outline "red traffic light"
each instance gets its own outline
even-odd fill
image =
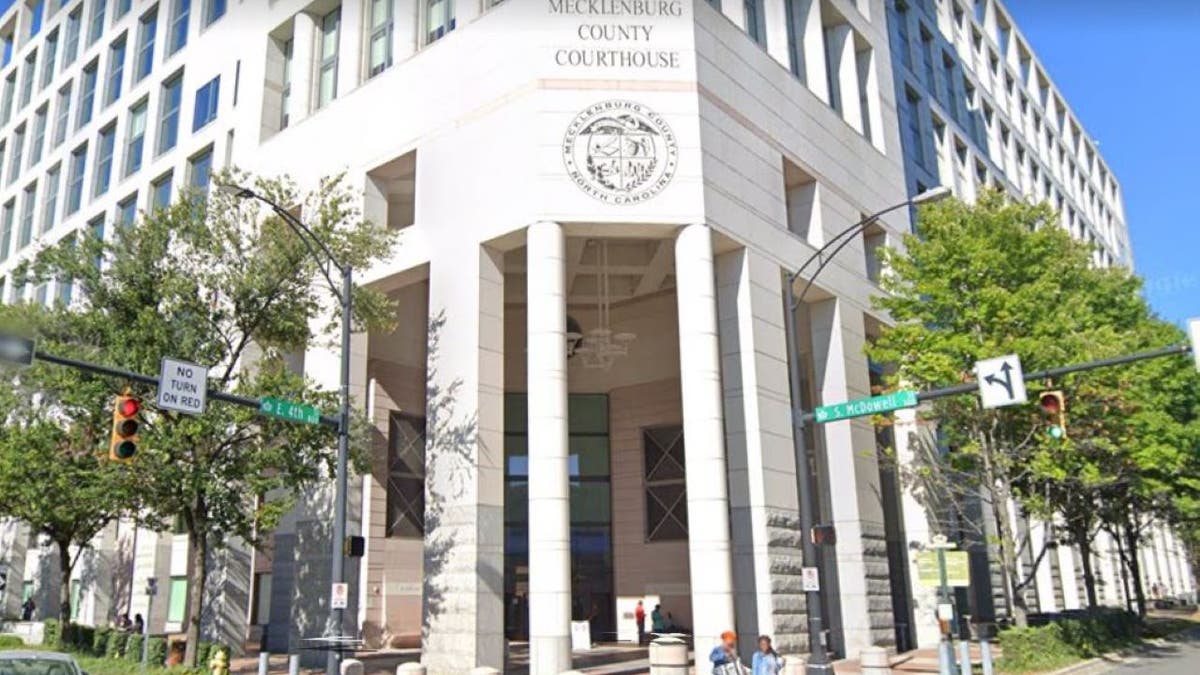
[[[134,398],[123,398],[118,405],[118,411],[121,416],[126,417],[132,417],[138,414],[140,410],[140,404],[138,400]]]
[[[1052,414],[1056,414],[1062,411],[1062,394],[1059,392],[1048,392],[1041,394],[1039,400],[1039,404],[1042,409],[1048,413]]]

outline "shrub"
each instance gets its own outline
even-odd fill
[[[141,659],[143,640],[143,636],[139,634],[130,634],[125,645],[124,658],[128,661],[139,663]]]
[[[0,649],[19,649],[24,647],[25,645],[24,641],[17,635],[0,635]]]
[[[129,634],[121,631],[111,631],[105,651],[105,656],[112,658],[118,658],[124,654],[129,637]]]
[[[54,619],[48,619],[44,621],[43,630],[43,641],[46,646],[56,648],[61,645],[61,626],[60,622]]]
[[[148,646],[148,664],[155,666],[163,666],[166,662],[168,651],[168,644],[165,637],[151,636],[147,644]]]
[[[1041,626],[1024,628],[1011,628],[1000,633],[999,640],[1003,655],[1000,662],[1001,669],[1010,672],[1024,672],[1050,670],[1080,659],[1092,658],[1136,641],[1139,621],[1136,616],[1122,611],[1103,611],[1075,618],[1058,620]]]
[[[198,643],[196,654],[196,665],[201,667],[207,665],[208,661],[211,657],[211,652],[214,646],[212,643],[202,641]]]
[[[96,628],[89,626],[72,624],[73,632],[73,640],[70,644],[69,648],[79,653],[91,653],[95,640]]]
[[[108,643],[114,631],[109,627],[100,627],[94,630],[93,642],[90,649],[90,653],[96,656],[104,656],[107,652]]]

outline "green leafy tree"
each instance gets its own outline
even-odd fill
[[[888,293],[875,300],[895,320],[867,350],[874,361],[894,365],[893,383],[923,389],[972,380],[975,361],[1010,353],[1019,354],[1026,372],[1082,361],[1115,334],[1114,317],[1132,311],[1123,305],[1137,303],[1136,284],[1126,272],[1092,268],[1090,250],[1057,226],[1057,215],[1047,207],[1011,201],[997,192],[988,192],[972,206],[953,199],[921,208],[918,235],[904,237],[903,249],[884,252],[889,271],[883,286]],[[1030,579],[1020,577],[1018,545],[1007,509],[1030,478],[1029,460],[1039,446],[1041,422],[1031,405],[984,410],[973,395],[935,400],[928,415],[936,420],[944,445],[954,448],[954,453],[926,452],[927,474],[960,480],[958,491],[970,490],[981,496],[994,523],[1007,603],[1017,625],[1026,624],[1025,588]]]
[[[336,396],[296,373],[295,357],[322,343],[337,320],[336,301],[319,268],[321,264],[283,220],[258,203],[217,191],[207,197],[193,193],[168,208],[145,214],[134,226],[120,228],[108,242],[92,238],[70,241],[41,253],[29,272],[36,278],[63,277],[75,279],[81,292],[82,339],[103,346],[108,362],[141,372],[157,373],[162,356],[170,356],[209,366],[209,386],[253,398],[273,396],[315,404],[326,411],[336,410]],[[256,544],[292,506],[301,490],[330,474],[334,436],[328,428],[266,418],[249,409],[211,401],[205,414],[196,417],[147,408],[141,451],[135,461],[147,507],[165,523],[178,522],[186,532],[190,546],[186,665],[195,665],[209,552],[234,537]],[[256,179],[253,188],[279,205],[299,207],[299,216],[340,262],[362,270],[392,251],[394,232],[362,220],[355,198],[340,177],[322,181],[317,189],[303,197],[289,181]],[[354,291],[356,331],[387,327],[394,314],[385,295],[361,286]],[[220,176],[215,180],[247,185],[247,175]],[[134,386],[147,405],[155,400],[151,388]]]
[[[109,433],[115,390],[113,382],[86,373],[38,362],[29,368],[3,372],[7,386],[0,387],[0,409],[5,411],[0,433],[0,514],[25,522],[34,532],[47,536],[57,549],[60,582],[58,616],[63,623],[72,619],[71,576],[81,553],[89,548],[94,538],[110,523],[122,515],[136,513],[138,503],[135,477],[124,467],[107,461]],[[76,358],[97,353],[95,348],[74,340],[78,318],[60,309],[48,310],[36,305],[0,305],[0,325],[11,331],[34,329],[40,336],[39,349],[55,350],[69,344]]]

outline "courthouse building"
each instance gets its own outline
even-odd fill
[[[213,168],[232,165],[313,185],[323,176],[345,171],[367,216],[400,232],[393,256],[356,277],[396,299],[397,329],[354,336],[352,394],[375,422],[372,471],[353,480],[350,530],[366,536],[366,556],[351,560],[348,625],[372,647],[421,646],[431,673],[465,672],[476,665],[503,667],[508,642],[530,644],[531,673],[558,673],[570,669],[570,623],[587,620],[594,640],[632,639],[635,602],[659,605],[706,650],[723,630],[773,635],[782,653],[807,651],[782,279],[843,228],[941,182],[970,199],[980,182],[1026,180],[1036,153],[1002,166],[960,119],[932,103],[935,85],[914,83],[922,121],[941,110],[943,146],[921,125],[916,160],[906,83],[921,74],[896,61],[898,32],[908,31],[913,59],[921,29],[958,59],[948,0],[906,10],[877,0],[19,0],[0,20],[5,47],[0,125],[0,277],[6,302],[70,300],[69,283],[29,288],[6,277],[36,246],[84,229],[103,234],[190,187],[206,188]],[[930,528],[889,465],[878,460],[879,438],[867,418],[809,427],[820,521],[836,526],[837,545],[824,548],[821,583],[830,651],[853,655],[866,646],[911,647],[926,616],[910,563]],[[260,551],[233,545],[215,556],[204,632],[223,642],[287,651],[323,630],[329,599],[329,493],[320,489],[305,498]],[[875,222],[826,268],[795,315],[804,407],[869,396],[881,373],[862,351],[887,319],[870,305],[881,272],[876,252],[910,231],[910,213],[897,209]],[[186,608],[186,539],[117,523],[89,551],[75,590],[80,620],[102,624],[123,611],[146,613],[145,580],[155,576],[161,590],[149,612],[152,631],[178,631]],[[1073,117],[1042,101],[1023,79],[1032,106],[1071,158],[1029,174],[1030,194],[1072,209],[1066,223],[1102,244],[1097,263],[1130,263],[1117,185]],[[5,606],[16,611],[20,574],[43,611],[54,604],[53,555],[17,523],[0,538],[9,569]],[[314,348],[303,359],[305,374],[336,387],[338,353]],[[1163,540],[1163,577],[1184,593],[1192,582],[1176,543]],[[1025,43],[1009,38],[1014,69]]]

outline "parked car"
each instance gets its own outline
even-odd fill
[[[20,650],[0,651],[0,675],[87,675],[79,666],[73,657],[67,654],[52,652]]]

